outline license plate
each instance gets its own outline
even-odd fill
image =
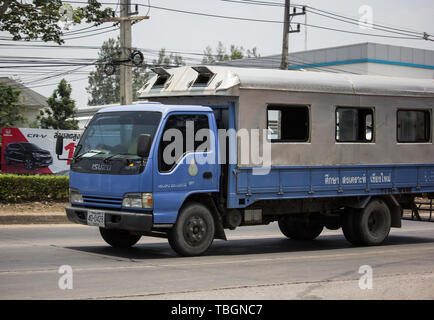
[[[90,227],[91,226],[105,227],[105,215],[103,211],[88,211],[87,218],[87,223]]]

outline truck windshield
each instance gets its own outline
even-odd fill
[[[76,148],[74,158],[77,160],[85,158],[103,158],[111,161],[120,158],[139,158],[137,155],[137,141],[140,134],[148,134],[153,137],[160,121],[161,117],[161,112],[145,111],[127,111],[123,112],[114,112],[100,113],[96,114],[89,124]]]

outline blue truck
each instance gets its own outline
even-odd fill
[[[210,247],[214,239],[226,240],[225,229],[234,229],[240,226],[268,224],[276,221],[283,234],[290,239],[310,241],[319,236],[324,228],[335,230],[341,228],[346,239],[356,245],[380,245],[386,240],[392,227],[401,227],[402,210],[413,208],[415,197],[434,197],[434,150],[432,142],[432,110],[434,106],[434,81],[291,71],[198,66],[155,70],[156,74],[141,90],[142,104],[110,107],[99,110],[89,122],[71,160],[70,181],[70,206],[66,208],[67,217],[73,222],[98,227],[104,240],[113,247],[129,247],[137,243],[142,236],[164,237],[178,254],[185,256],[201,255]],[[59,136],[56,149],[59,158],[62,153],[63,141]]]

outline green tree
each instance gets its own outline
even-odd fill
[[[25,2],[21,0],[0,0],[0,31],[5,31],[11,34],[14,40],[30,40],[41,39],[44,41],[53,41],[59,44],[63,43],[63,31],[59,21],[64,20],[66,16],[70,23],[74,24],[78,24],[82,22],[100,24],[103,18],[112,16],[112,8],[101,9],[101,4],[99,0],[88,0],[87,5],[73,8],[71,5],[63,3],[62,0],[36,0]]]
[[[202,61],[203,64],[213,64],[219,62],[227,62],[240,59],[246,58],[260,57],[256,47],[249,49],[245,50],[242,46],[240,47],[231,44],[229,54],[226,48],[221,41],[219,41],[214,53],[213,49],[209,46],[206,47]]]
[[[118,39],[110,38],[104,42],[99,52],[95,70],[91,72],[88,78],[88,86],[86,89],[90,96],[88,100],[88,105],[102,105],[106,104],[119,103],[120,99],[120,73],[118,67],[113,75],[107,75],[104,70],[106,64],[119,56],[120,52],[120,44]]]
[[[180,55],[171,53],[168,55],[166,54],[166,50],[167,49],[163,48],[159,50],[158,59],[154,59],[153,62],[153,66],[156,67],[160,66],[163,67],[175,67],[180,66],[185,64],[182,57]]]
[[[44,129],[58,129],[71,130],[78,129],[78,121],[74,119],[76,111],[75,108],[75,101],[71,97],[71,86],[67,83],[65,79],[62,79],[53,93],[47,100],[48,107],[40,111],[40,114],[37,118],[40,124],[40,127]]]
[[[12,127],[17,122],[26,120],[22,114],[23,107],[20,101],[20,96],[21,90],[14,88],[10,85],[7,85],[3,83],[0,83],[0,127]]]

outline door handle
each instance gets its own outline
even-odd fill
[[[212,177],[212,172],[204,172],[203,174],[203,178],[206,179],[211,179]]]

